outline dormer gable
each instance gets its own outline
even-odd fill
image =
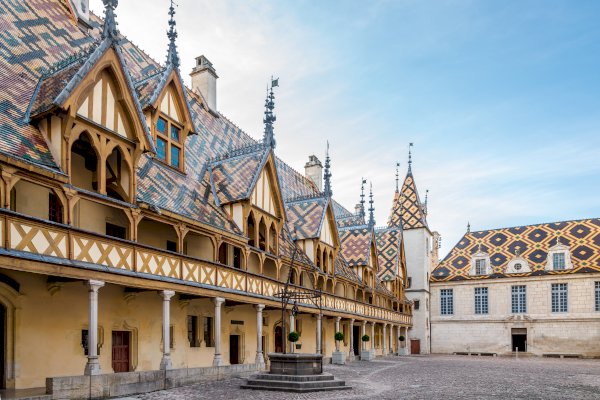
[[[269,154],[262,168],[257,175],[255,181],[250,198],[252,205],[280,219],[285,213],[281,192],[273,158],[271,151]]]

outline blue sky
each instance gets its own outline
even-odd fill
[[[301,172],[310,153],[323,157],[327,139],[331,145],[334,197],[351,210],[358,199],[361,176],[373,181],[377,222],[383,226],[387,221],[394,189],[395,161],[401,161],[401,177],[405,176],[408,142],[414,142],[413,171],[421,194],[430,189],[429,225],[443,236],[442,256],[459,240],[470,220],[472,230],[600,216],[600,23],[600,2],[594,1],[248,1],[178,0],[178,41],[184,77],[191,71],[195,57],[204,54],[213,62],[218,74],[218,109],[254,137],[261,137],[264,91],[271,73],[280,78],[276,101],[277,154]],[[139,1],[121,1],[116,13],[121,31],[160,62],[166,56],[167,0],[146,0],[142,11]],[[91,9],[101,14],[101,0],[91,0]]]

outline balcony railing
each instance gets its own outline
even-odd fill
[[[79,262],[82,267],[86,264],[105,266],[111,272],[118,274],[134,272],[147,275],[142,277],[158,279],[167,278],[178,283],[193,286],[204,286],[217,290],[224,290],[228,292],[266,298],[275,302],[274,294],[283,289],[283,283],[273,279],[217,263],[202,260],[184,255],[175,254],[138,243],[114,238],[85,231],[66,225],[58,224],[19,214],[8,210],[0,209],[0,245],[9,250],[30,253],[46,257],[46,261],[51,262],[51,257]],[[322,294],[322,302],[324,309],[408,325],[412,324],[411,316],[380,307],[326,293]]]

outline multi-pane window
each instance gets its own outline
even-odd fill
[[[476,259],[475,264],[475,271],[476,275],[485,275],[486,273],[486,260],[484,259]]]
[[[199,335],[198,326],[198,316],[187,316],[187,323],[188,339],[190,347],[200,347]]]
[[[440,289],[440,305],[441,315],[453,315],[453,289]]]
[[[512,313],[527,313],[527,306],[526,285],[515,285],[517,286],[512,286],[511,290],[512,304]]]
[[[51,192],[49,195],[49,199],[48,203],[49,207],[49,214],[48,219],[54,222],[61,223],[63,219],[62,205],[57,195]]]
[[[159,159],[177,169],[181,169],[182,161],[182,155],[181,128],[175,125],[175,123],[162,117],[159,117],[156,124],[156,144],[157,156]]]
[[[553,253],[553,269],[556,270],[564,270],[565,268],[565,253],[561,252],[559,253]]]
[[[211,317],[204,317],[204,322],[203,337],[205,344],[206,347],[214,347],[213,334],[213,318]]]
[[[595,284],[595,311],[600,311],[600,281],[596,281]]]
[[[420,306],[420,301],[418,300],[414,300],[414,310],[419,310]]]
[[[481,287],[479,288],[475,288],[475,314],[488,314],[488,287]]]
[[[566,312],[568,311],[568,288],[566,283],[557,283],[551,285],[551,307],[553,313]]]

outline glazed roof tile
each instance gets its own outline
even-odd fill
[[[367,226],[362,227],[355,227],[351,229],[340,229],[339,231],[341,244],[341,253],[350,266],[368,265],[372,235],[372,229]]]
[[[431,281],[454,281],[474,279],[481,279],[561,274],[600,272],[600,218],[558,222],[471,232],[466,233],[434,270],[431,277]],[[560,271],[546,271],[545,266],[549,249],[556,244],[558,237],[563,245],[569,246],[573,268]],[[480,250],[489,254],[492,271],[491,275],[475,276],[469,275],[472,255]],[[515,274],[506,272],[509,263],[518,255],[527,262],[531,272]]]
[[[401,253],[402,233],[400,229],[396,228],[388,228],[386,229],[376,229],[375,234],[378,252],[379,271],[378,276],[382,281],[393,280],[401,273],[400,262],[401,264]]]
[[[420,200],[418,192],[412,172],[409,170],[404,181],[400,192],[396,191],[394,197],[392,208],[388,224],[391,227],[397,227],[406,230],[418,228],[428,228],[425,211],[423,205]]]
[[[295,232],[298,239],[305,239],[318,238],[327,208],[328,202],[326,198],[313,198],[315,199],[299,200],[285,204],[288,229]]]

